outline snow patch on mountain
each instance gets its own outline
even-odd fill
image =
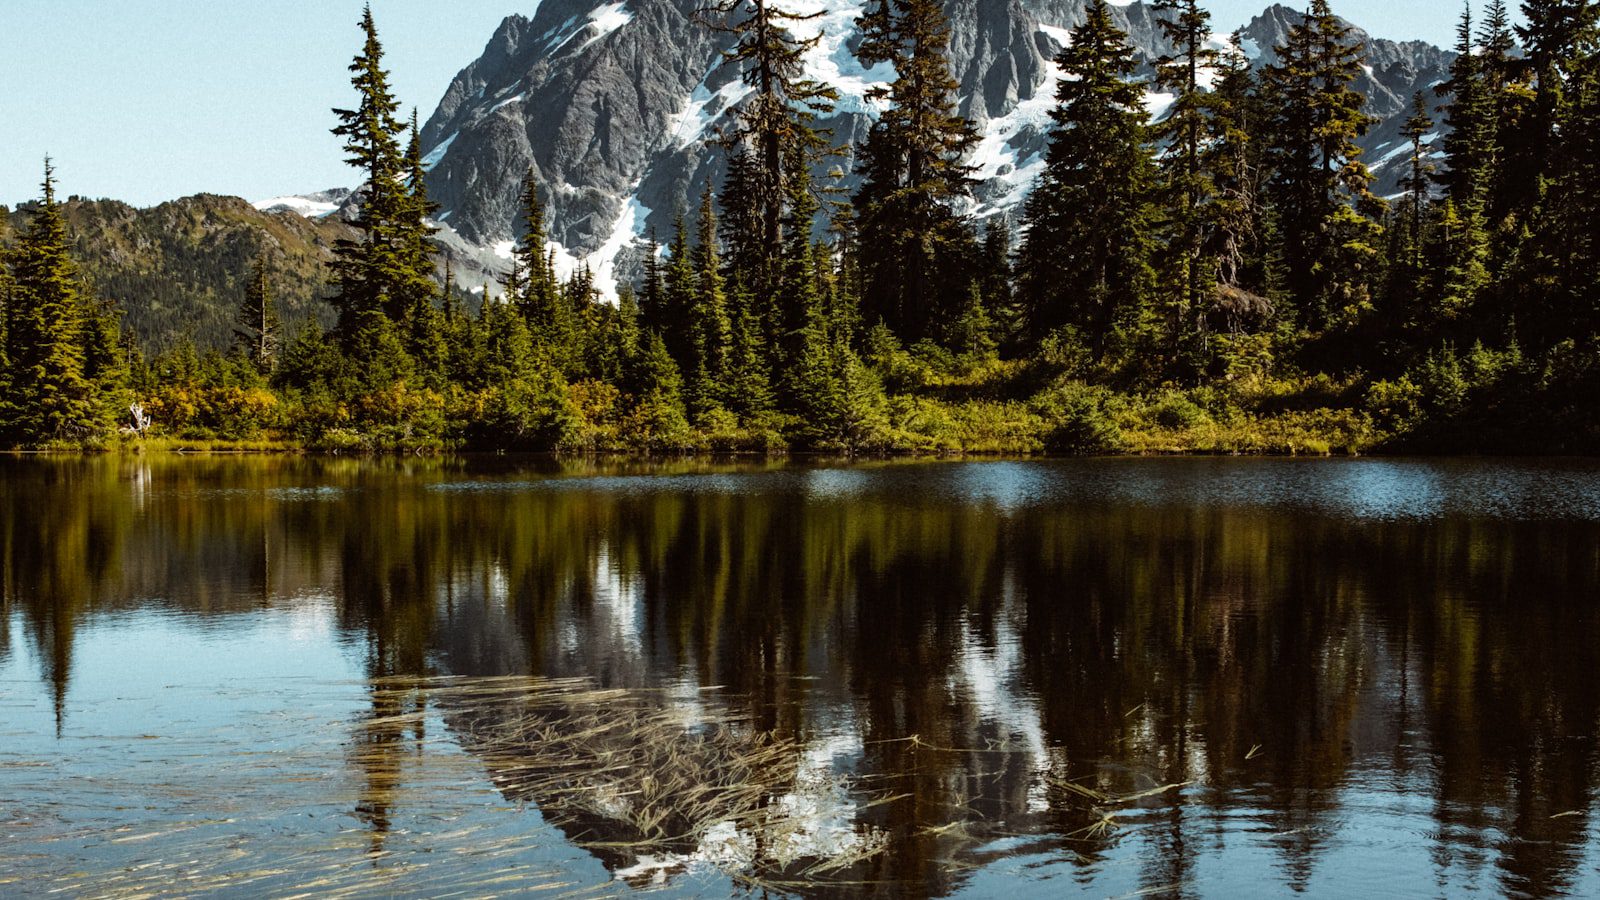
[[[459,130],[451,134],[444,140],[427,153],[423,158],[422,165],[425,171],[430,171],[439,164],[453,143],[459,136]]]
[[[337,212],[350,195],[350,190],[343,188],[336,188],[323,191],[299,195],[286,195],[253,202],[251,206],[260,211],[270,213],[291,212],[306,218],[322,218]]]
[[[744,100],[754,90],[736,78],[716,91],[710,91],[704,80],[691,95],[685,108],[680,112],[671,129],[674,148],[690,148],[714,135],[716,131],[715,124],[727,112]]]
[[[627,10],[626,2],[613,2],[602,6],[591,12],[588,18],[589,28],[593,33],[585,43],[577,49],[583,50],[608,36],[633,20],[633,14]]]
[[[792,5],[795,15],[816,17],[795,23],[794,32],[802,40],[817,39],[817,43],[803,56],[807,76],[838,91],[837,111],[877,115],[885,102],[870,100],[866,95],[872,87],[889,82],[894,76],[893,67],[885,63],[868,68],[863,66],[850,47],[848,39],[857,33],[856,21],[864,8],[857,0],[796,0]]]

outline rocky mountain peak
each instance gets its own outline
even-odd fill
[[[502,21],[480,56],[457,75],[423,130],[431,194],[440,203],[446,243],[491,264],[516,240],[519,184],[530,168],[545,188],[554,253],[565,266],[586,262],[604,283],[625,272],[631,249],[650,229],[665,235],[678,211],[689,208],[704,183],[720,178],[724,159],[707,141],[747,92],[734,73],[720,65],[729,38],[695,20],[702,0],[543,0],[533,18],[513,14]],[[1018,208],[1042,166],[1056,71],[1051,61],[1073,27],[1083,21],[1087,0],[945,0],[952,33],[951,66],[960,86],[960,107],[982,132],[972,163],[979,168],[974,210],[981,216],[1010,214]],[[821,39],[805,60],[809,74],[841,91],[838,113],[823,122],[841,145],[862,137],[876,113],[865,92],[892,75],[884,66],[865,71],[853,57],[860,0],[789,0],[789,7],[818,16],[799,27]],[[1364,143],[1378,169],[1381,189],[1394,190],[1383,154],[1391,151],[1413,95],[1446,77],[1450,54],[1421,42],[1395,43],[1361,33],[1370,62],[1358,83],[1380,123]],[[1243,48],[1258,65],[1266,65],[1303,13],[1282,4],[1271,6],[1242,28]],[[1113,10],[1149,63],[1168,49],[1153,5],[1139,1]],[[819,167],[819,178],[838,165],[847,174],[837,187],[854,188],[849,156]],[[1163,98],[1152,94],[1151,108],[1159,114]],[[1220,41],[1232,28],[1217,22]]]

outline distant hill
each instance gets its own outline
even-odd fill
[[[329,294],[327,265],[335,240],[354,234],[337,216],[311,220],[291,212],[261,212],[241,198],[203,194],[141,209],[119,201],[70,198],[63,207],[75,240],[75,255],[98,296],[118,303],[125,312],[125,324],[148,351],[169,347],[186,335],[203,347],[226,347],[232,339],[232,318],[241,299],[249,263],[260,253],[266,256],[284,321],[294,326],[314,314],[331,321],[331,309],[321,300]],[[29,204],[7,213],[12,236],[27,224]]]

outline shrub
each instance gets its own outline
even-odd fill
[[[1051,451],[1079,455],[1089,455],[1115,452],[1123,446],[1122,434],[1114,418],[1116,398],[1108,389],[1086,385],[1080,382],[1070,381],[1059,383],[1036,396],[1030,406],[1043,421],[1045,447]]]

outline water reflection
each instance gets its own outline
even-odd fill
[[[710,860],[746,884],[936,896],[1054,878],[1091,892],[1228,893],[1263,886],[1316,892],[1488,890],[1540,896],[1600,892],[1600,841],[1594,829],[1600,734],[1600,469],[1581,463],[1133,461],[842,466],[451,461],[37,459],[0,464],[0,669],[25,652],[49,695],[57,735],[74,731],[75,633],[115,615],[171,614],[220,640],[280,612],[304,629],[329,628],[366,674],[364,710],[349,720],[341,754],[371,858],[382,859],[409,802],[442,741],[466,751],[504,797],[531,804],[571,842],[635,884],[651,884]],[[478,686],[509,675],[526,681],[488,703]],[[744,793],[708,789],[745,759]],[[159,664],[181,672],[189,662],[147,648]]]

